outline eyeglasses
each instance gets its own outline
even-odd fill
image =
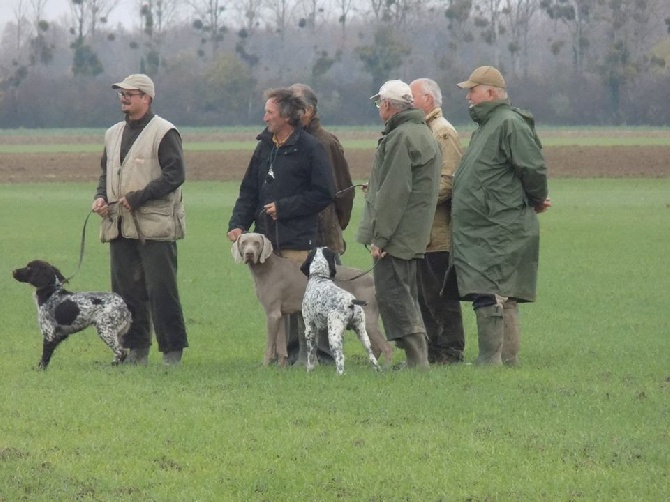
[[[141,96],[145,94],[146,93],[141,92],[131,93],[132,92],[119,91],[117,93],[119,97],[125,99],[130,98],[134,96]]]
[[[383,100],[379,99],[374,102],[375,106],[377,109],[381,108],[381,103],[382,105]]]

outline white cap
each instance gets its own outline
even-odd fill
[[[413,95],[410,86],[406,83],[400,80],[389,80],[382,85],[378,93],[369,99],[376,101],[380,99],[392,100],[409,104],[413,104]]]

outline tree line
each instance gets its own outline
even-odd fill
[[[261,124],[264,89],[300,82],[311,85],[320,96],[319,111],[329,125],[374,124],[380,119],[368,99],[386,79],[434,78],[443,88],[445,115],[456,124],[469,122],[466,101],[454,84],[465,79],[476,65],[493,64],[504,72],[513,104],[531,110],[542,123],[577,125],[628,124],[669,125],[670,111],[661,98],[670,94],[667,64],[670,60],[670,3],[665,0],[144,0],[122,15],[128,21],[112,27],[108,16],[120,8],[118,0],[70,0],[70,13],[56,20],[44,18],[48,0],[17,0],[12,19],[3,26],[0,42],[0,127],[101,127],[109,124],[120,109],[109,86],[130,73],[145,72],[155,80],[158,92],[154,108],[179,125],[252,125]]]

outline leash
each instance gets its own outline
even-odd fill
[[[338,191],[334,194],[334,199],[339,197],[343,194],[355,188],[356,187],[365,187],[368,185],[366,184],[355,184],[353,185],[348,187],[342,190]]]
[[[376,259],[372,267],[365,271],[351,278],[347,279],[338,279],[343,282],[346,281],[352,281],[364,276],[373,271],[376,266],[382,258]],[[368,249],[366,244],[366,249]]]
[[[83,225],[80,246],[79,258],[77,267],[74,273],[68,277],[64,279],[63,284],[69,283],[69,282],[79,271],[83,262],[85,245],[86,235],[86,229],[88,221],[90,217],[94,212],[91,210],[86,217]]]
[[[69,282],[79,271],[83,262],[86,237],[86,230],[89,219],[94,212],[93,210],[90,210],[85,219],[82,230],[78,263],[75,272],[68,277],[64,279],[63,284],[69,283]],[[143,233],[141,232],[138,219],[134,210],[130,210],[134,225],[138,235],[138,239],[141,245],[145,244],[146,240]],[[116,204],[116,201],[108,204],[109,206]]]

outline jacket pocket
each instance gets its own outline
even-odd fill
[[[141,232],[146,239],[169,240],[176,238],[176,217],[173,213],[174,209],[170,203],[169,205],[148,205],[140,207],[136,210],[137,222]]]

